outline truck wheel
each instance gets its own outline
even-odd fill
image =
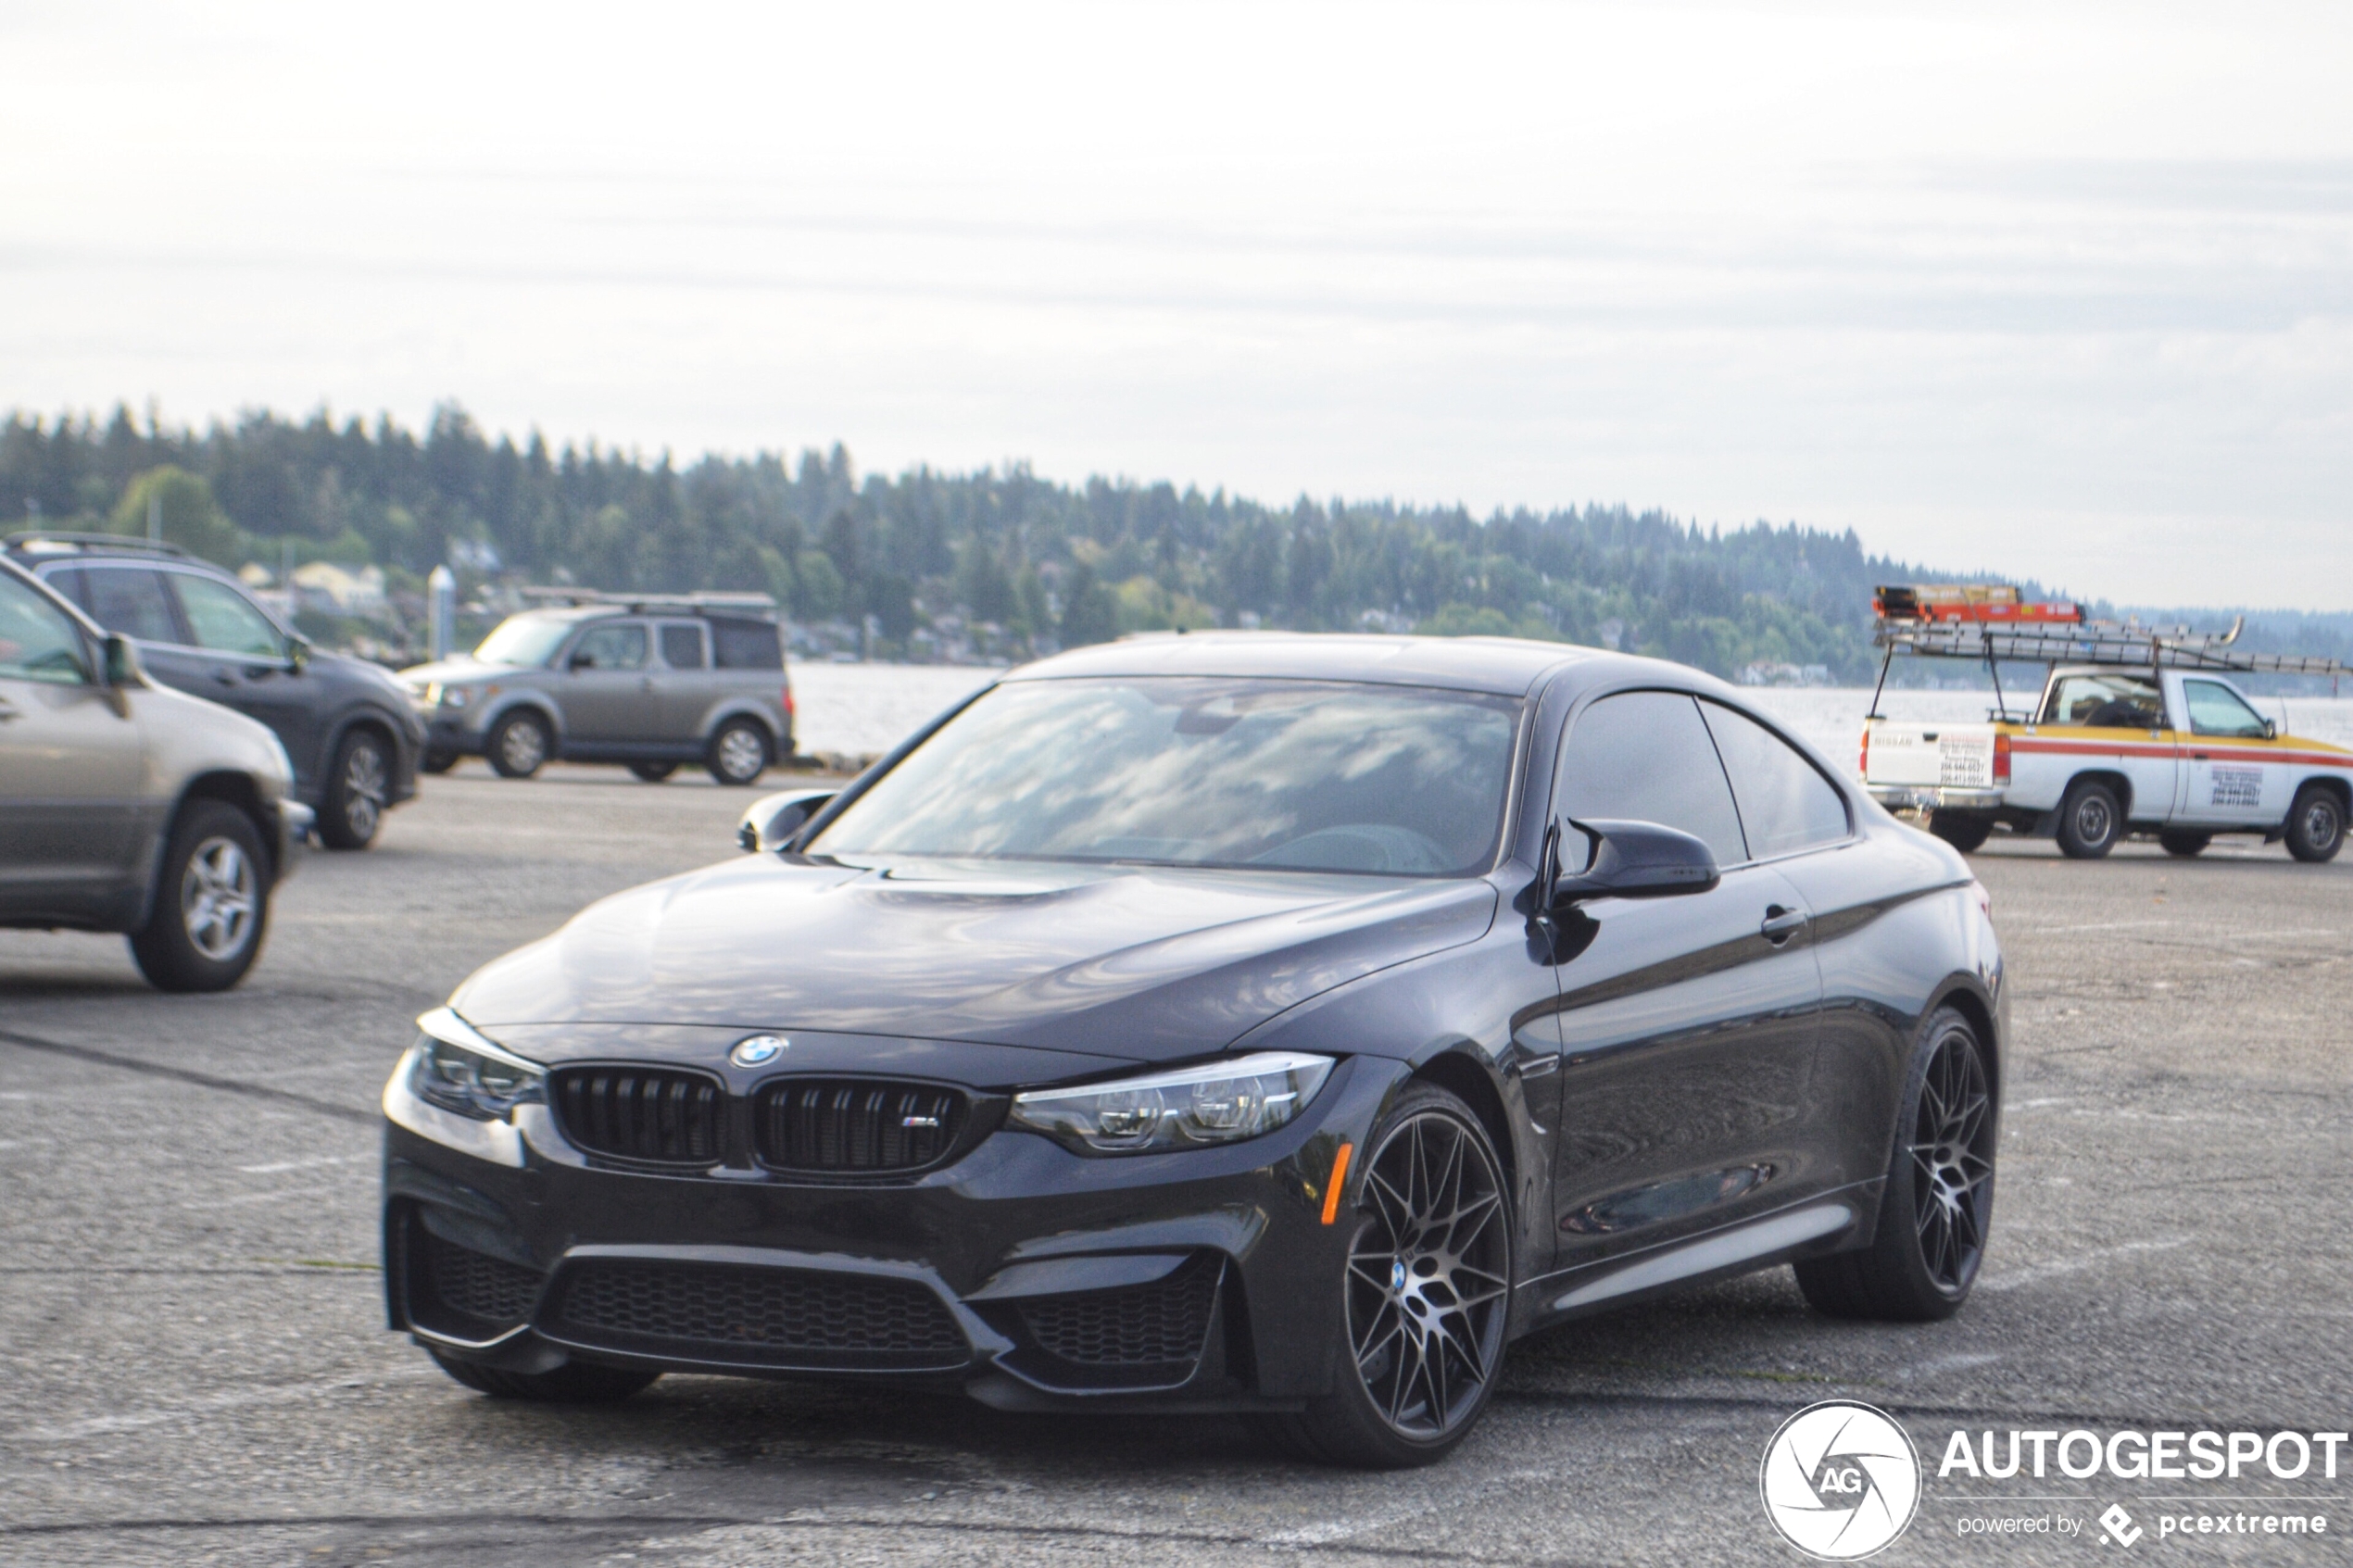
[[[531,711],[510,714],[500,722],[491,735],[486,752],[494,770],[503,777],[514,779],[531,778],[546,761],[552,745],[546,723]]]
[[[188,802],[174,827],[165,853],[147,925],[128,936],[130,947],[140,971],[157,990],[181,993],[221,991],[237,985],[258,956],[267,922],[270,887],[260,836],[245,813],[222,801],[200,798]]]
[[[2212,834],[2185,830],[2167,829],[2158,834],[2159,844],[2168,854],[2179,858],[2196,858],[2211,843]]]
[[[2302,862],[2325,862],[2335,857],[2345,836],[2345,811],[2341,799],[2324,784],[2308,784],[2296,795],[2289,812],[2284,837],[2290,854]]]
[[[365,849],[378,831],[388,799],[391,768],[384,741],[371,731],[361,729],[351,732],[339,744],[328,776],[316,823],[321,840],[328,847],[342,850]]]
[[[676,771],[678,765],[675,761],[641,761],[629,764],[630,771],[640,780],[648,783],[658,784],[665,781]]]
[[[1937,810],[1932,813],[1930,822],[1930,832],[1963,853],[1970,853],[1981,847],[1990,835],[1994,824],[1991,818],[1974,813]]]
[[[1927,1322],[1948,1318],[1957,1311],[1971,1289],[1990,1232],[1996,1150],[1993,1084],[1985,1053],[1967,1018],[1946,1007],[1931,1015],[1916,1048],[1873,1241],[1867,1248],[1796,1262],[1796,1279],[1809,1305],[1826,1316],[1894,1322]]]
[[[2059,809],[2057,838],[2063,854],[2073,859],[2096,859],[2106,857],[2121,836],[2124,824],[2123,814],[2113,789],[2106,784],[2087,779],[2074,784],[2068,791]]]
[[[773,761],[767,731],[754,721],[740,718],[727,721],[711,738],[706,757],[706,769],[719,784],[729,786],[747,786],[754,783]]]

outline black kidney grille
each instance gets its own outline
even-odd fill
[[[546,1276],[536,1271],[468,1248],[421,1230],[424,1263],[433,1294],[443,1306],[463,1316],[503,1326],[520,1323],[530,1314]]]
[[[1098,1367],[1171,1366],[1193,1362],[1201,1356],[1208,1331],[1222,1268],[1216,1261],[1197,1257],[1160,1281],[1139,1286],[1035,1299],[1021,1303],[1020,1310],[1037,1345],[1067,1362]]]
[[[813,1271],[629,1261],[591,1261],[573,1265],[562,1288],[558,1330],[679,1346],[755,1350],[764,1359],[783,1359],[797,1353],[851,1359],[862,1355],[925,1358],[930,1364],[956,1364],[968,1354],[967,1342],[946,1307],[932,1290],[913,1281]]]
[[[726,1096],[718,1081],[704,1074],[644,1068],[587,1067],[563,1071],[554,1075],[552,1103],[565,1136],[577,1147],[595,1153],[648,1162],[701,1166],[718,1163],[723,1155]]]
[[[777,1169],[826,1173],[882,1173],[920,1169],[947,1156],[963,1130],[968,1108],[963,1093],[936,1085],[864,1080],[793,1080],[770,1085],[759,1095],[754,1116],[757,1150],[762,1162]]]

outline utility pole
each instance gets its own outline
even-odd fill
[[[450,658],[454,642],[455,597],[455,578],[446,563],[435,567],[428,578],[429,638],[432,660],[438,661]]]

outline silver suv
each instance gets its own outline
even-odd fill
[[[423,769],[442,772],[462,756],[483,756],[503,777],[528,778],[548,759],[623,763],[648,783],[665,780],[683,763],[700,761],[722,785],[749,785],[778,759],[791,756],[793,707],[773,600],[764,595],[612,596],[563,592],[564,603],[528,610],[504,620],[470,656],[411,668],[400,674],[427,729]]]
[[[311,809],[290,797],[294,777],[284,748],[267,727],[220,706],[148,681],[131,638],[107,633],[31,575],[0,558],[0,926],[124,932],[141,972],[162,991],[218,991],[237,984],[260,952],[273,885],[292,871],[296,846],[312,822]]]

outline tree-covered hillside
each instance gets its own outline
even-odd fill
[[[1866,555],[1856,535],[1758,524],[1726,533],[1619,506],[1473,517],[1464,510],[1302,496],[1287,507],[1125,479],[1059,484],[1027,470],[859,475],[847,451],[701,458],[688,466],[599,447],[486,436],[459,407],[444,406],[420,435],[389,420],[288,420],[262,411],[199,432],[136,421],[124,408],[102,419],[12,415],[0,429],[0,504],[35,526],[145,532],[152,508],[169,538],[230,566],[323,559],[384,567],[397,604],[409,604],[434,565],[451,563],[470,596],[500,583],[562,582],[610,589],[763,588],[799,622],[863,640],[877,656],[1014,656],[1151,627],[1253,624],[1320,630],[1378,626],[1444,633],[1493,633],[1621,646],[1733,675],[1752,665],[1818,667],[1843,682],[1870,675],[1869,590],[1875,582],[1921,577],[1919,570]]]

